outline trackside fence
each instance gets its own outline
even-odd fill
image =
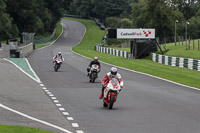
[[[189,58],[176,57],[166,56],[154,53],[152,53],[152,61],[157,62],[161,64],[163,64],[173,66],[177,66],[183,68],[183,67],[193,70],[193,69],[199,71],[200,71],[200,60]]]
[[[104,47],[103,47],[100,45],[96,45],[95,48],[95,50],[101,52],[101,53],[105,53],[117,56],[127,58],[129,58],[130,54],[130,53],[126,51],[122,51],[110,48]]]

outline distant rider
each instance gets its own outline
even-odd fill
[[[89,73],[92,66],[93,65],[95,64],[99,66],[98,70],[99,69],[98,73],[99,71],[100,73],[101,69],[100,62],[98,61],[98,57],[94,57],[94,58],[90,63],[87,69],[88,75],[86,76],[89,76]]]
[[[111,79],[112,81],[112,77],[113,78],[119,79],[118,80],[120,84],[120,87],[122,90],[123,86],[123,81],[120,74],[117,72],[117,68],[116,67],[112,67],[110,72],[108,72],[102,81],[102,90],[99,98],[102,99],[104,95],[104,90],[109,82]]]
[[[62,52],[58,52],[58,54],[56,54],[53,58],[53,63],[55,66],[56,60],[62,60],[62,61],[61,65],[64,61],[64,59],[61,53]]]

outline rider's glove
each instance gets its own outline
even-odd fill
[[[120,86],[121,90],[123,87],[124,86]]]

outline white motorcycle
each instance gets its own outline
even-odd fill
[[[114,102],[116,102],[117,97],[119,93],[121,90],[121,88],[119,82],[116,78],[112,78],[112,81],[111,79],[104,90],[103,106],[105,107],[109,107],[107,108],[112,109]]]
[[[63,61],[61,60],[63,59],[56,59],[54,62],[54,71],[57,72],[58,70],[59,68],[60,70],[60,67]]]
[[[94,63],[91,67],[89,74],[89,76],[90,82],[94,83],[96,79],[97,77],[98,79],[98,73],[100,70],[98,65],[95,64]]]

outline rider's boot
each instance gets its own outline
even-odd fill
[[[99,99],[102,99],[104,95],[103,92],[104,91],[102,91],[99,97]]]

